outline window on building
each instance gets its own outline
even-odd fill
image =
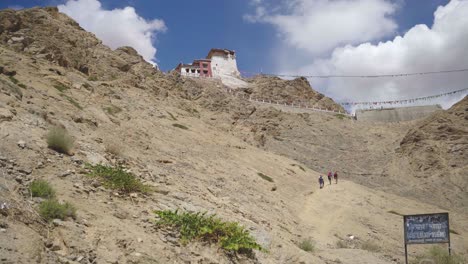
[[[191,73],[195,73],[195,69],[191,69]]]
[[[200,73],[200,70],[197,70],[197,73]]]
[[[187,73],[189,73],[189,69],[187,69],[189,68],[185,69]]]
[[[208,74],[208,70],[203,70],[204,75],[205,74]]]
[[[206,68],[208,67],[208,63],[203,63],[203,67]]]

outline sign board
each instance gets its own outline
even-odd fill
[[[434,214],[408,215],[404,215],[404,228],[405,244],[421,244],[444,243],[449,243],[450,239],[449,228],[449,218],[448,213],[438,213]]]

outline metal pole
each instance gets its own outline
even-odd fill
[[[450,234],[450,226],[449,215],[447,212],[447,216],[448,232],[448,247],[449,257],[451,254],[451,249]]]
[[[405,241],[405,264],[408,264],[408,258],[407,249],[407,245]]]
[[[404,235],[404,239],[405,255],[405,264],[408,264],[408,258],[407,249],[407,245],[406,241],[407,243],[406,236],[407,238],[406,222],[406,216],[403,216],[403,223]]]

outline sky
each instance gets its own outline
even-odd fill
[[[373,75],[463,69],[468,69],[468,15],[468,0],[270,0],[208,0],[188,1],[140,0],[1,0],[0,8],[26,8],[34,6],[58,6],[60,10],[78,21],[83,28],[96,34],[104,43],[114,49],[124,45],[132,46],[148,61],[156,63],[164,71],[172,70],[179,62],[189,63],[194,59],[205,57],[211,48],[228,48],[236,51],[239,70],[243,72],[301,75]],[[340,78],[326,79],[308,78],[313,88],[338,101],[381,101],[410,98],[436,94],[468,87],[468,72],[392,78]],[[427,103],[439,103],[446,108],[461,99],[466,93],[440,98]]]

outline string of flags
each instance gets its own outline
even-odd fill
[[[400,100],[383,101],[369,102],[341,102],[340,104],[344,106],[361,105],[371,105],[392,104],[405,104],[429,100],[441,97],[446,96],[452,95],[468,91],[468,88],[458,90],[444,93],[440,94],[422,97],[408,99]]]
[[[407,73],[386,74],[374,75],[293,75],[283,74],[263,73],[243,71],[239,71],[243,74],[247,76],[263,75],[267,76],[271,76],[295,78],[303,77],[308,78],[372,78],[395,77],[405,77],[419,75],[439,74],[448,73],[468,72],[468,69],[456,69],[454,70],[432,71],[425,72]]]

